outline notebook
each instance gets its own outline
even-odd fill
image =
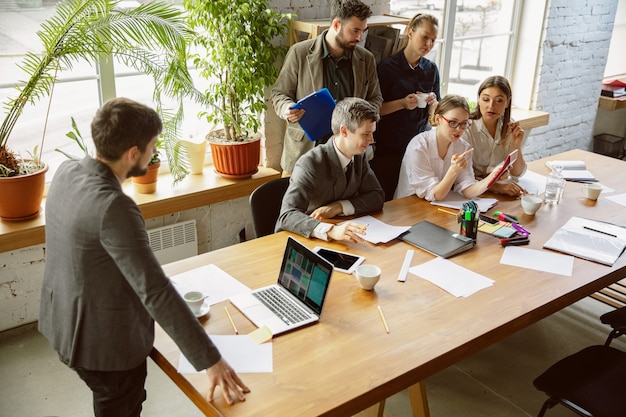
[[[421,221],[411,227],[408,232],[399,238],[419,248],[437,256],[444,258],[448,258],[452,256],[471,249],[475,244],[474,240],[439,226],[427,221]]]
[[[239,294],[230,298],[230,302],[258,327],[267,326],[274,336],[319,321],[333,270],[332,264],[291,237],[288,237],[282,263],[276,284],[259,288],[250,292]]]
[[[315,141],[332,134],[331,123],[332,114],[335,106],[335,101],[331,94],[327,88],[323,88],[301,99],[290,108],[297,108],[306,110],[299,122],[300,125],[310,141]]]

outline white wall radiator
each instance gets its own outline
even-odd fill
[[[196,220],[187,221],[153,229],[147,231],[150,245],[156,257],[161,265],[193,256],[198,255]]]

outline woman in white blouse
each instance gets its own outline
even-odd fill
[[[512,196],[520,196],[524,190],[515,180],[526,172],[526,166],[521,149],[525,131],[520,128],[519,123],[511,121],[511,88],[507,78],[500,76],[491,76],[484,80],[479,87],[477,107],[469,116],[473,123],[465,132],[463,138],[474,148],[473,157],[473,168],[475,177],[479,179],[485,177],[504,161],[507,155],[515,149],[518,151],[516,160],[509,170],[510,176],[498,182],[491,187],[491,191]]]
[[[398,198],[414,194],[429,201],[439,201],[444,199],[450,191],[457,192],[465,198],[469,199],[484,193],[491,178],[497,174],[495,170],[482,180],[478,181],[474,177],[471,154],[473,149],[462,137],[464,131],[470,125],[468,104],[466,98],[456,95],[447,95],[439,102],[431,119],[433,129],[420,133],[411,140],[403,157],[398,184],[394,198]]]

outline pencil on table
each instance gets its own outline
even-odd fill
[[[456,216],[457,214],[457,212],[455,212],[442,208],[438,208],[438,212],[439,211],[452,215]]]
[[[237,333],[238,335],[238,331],[230,314],[227,307],[225,307],[225,311],[228,318],[233,329],[236,335]]]
[[[380,306],[377,307],[377,308],[383,325],[385,329],[387,334],[389,334],[390,331],[386,321],[384,315]]]

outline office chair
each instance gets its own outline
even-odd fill
[[[626,377],[626,352],[613,348],[609,346],[613,339],[622,335],[626,334],[626,306],[604,314],[600,318],[602,323],[609,325],[613,328],[604,345],[591,346],[582,350],[559,361],[538,377],[533,382],[537,389],[546,393],[549,397],[544,403],[538,417],[543,417],[546,411],[559,403],[584,417],[614,417],[626,415],[626,398],[624,394],[623,384]]]
[[[546,411],[557,404],[561,404],[583,417],[617,417],[626,415],[626,396],[624,396],[624,381],[626,373],[626,352],[604,345],[594,345],[584,349],[559,361],[534,380],[533,384],[537,389],[546,393],[549,397],[543,404],[538,417],[543,417]]]
[[[622,307],[613,311],[603,314],[600,318],[602,323],[610,325],[613,329],[610,333],[605,343],[605,346],[609,346],[612,340],[613,339],[622,335],[626,334],[626,307]]]
[[[260,237],[274,233],[275,225],[279,215],[283,197],[287,189],[289,182],[289,178],[285,177],[270,181],[256,188],[251,194],[249,200],[255,237]]]

